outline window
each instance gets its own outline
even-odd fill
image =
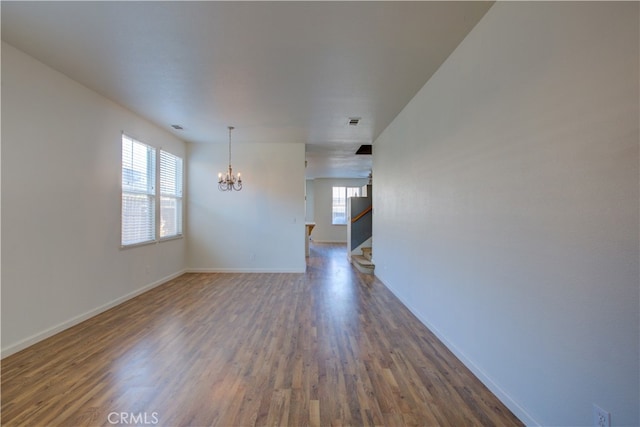
[[[123,134],[122,139],[122,196],[121,219],[121,246],[127,246],[154,242],[161,238],[177,237],[182,235],[182,180],[183,170],[182,159],[174,155],[152,147]],[[161,215],[155,215],[159,209]]]
[[[148,242],[155,240],[155,193],[156,149],[124,135],[122,139],[122,181],[121,242],[122,246]]]
[[[347,198],[352,197],[360,197],[360,187],[333,187],[332,192],[332,225],[342,225],[346,224],[347,213],[346,212]]]
[[[160,150],[160,238],[174,237],[182,235],[182,159],[174,155]]]

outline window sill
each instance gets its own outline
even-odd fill
[[[121,245],[120,248],[122,250],[139,247],[152,245],[157,243],[157,241],[153,240],[152,241],[148,241],[137,243],[126,245]]]
[[[160,238],[158,242],[162,242],[176,240],[183,239],[184,237],[184,235],[180,234],[182,235],[169,236]]]
[[[168,241],[183,239],[185,235],[176,235],[178,236],[173,236],[165,237],[161,238],[161,239],[143,242],[127,245],[121,245],[120,248],[122,250],[139,247],[152,245]]]

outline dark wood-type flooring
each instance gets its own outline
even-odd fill
[[[462,365],[377,279],[357,272],[346,260],[344,245],[312,245],[306,274],[186,274],[20,352],[2,360],[2,426],[73,426],[126,424],[172,426],[338,426],[342,425],[497,426],[522,425],[517,418]]]

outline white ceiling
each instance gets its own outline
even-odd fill
[[[362,144],[371,144],[423,85],[492,5],[483,2],[256,2],[1,2],[2,40],[177,135],[181,139],[195,143],[227,143],[227,125],[234,125],[233,142],[285,142],[306,144],[308,165],[306,177],[366,177],[371,169],[371,156],[355,156],[356,149]],[[347,125],[350,116],[362,118],[357,127]],[[185,127],[181,132],[171,129],[172,123]]]

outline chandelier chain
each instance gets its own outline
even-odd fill
[[[230,126],[228,127],[229,131],[229,142],[228,146],[229,156],[229,166],[231,166],[231,133],[234,128],[235,127]]]

